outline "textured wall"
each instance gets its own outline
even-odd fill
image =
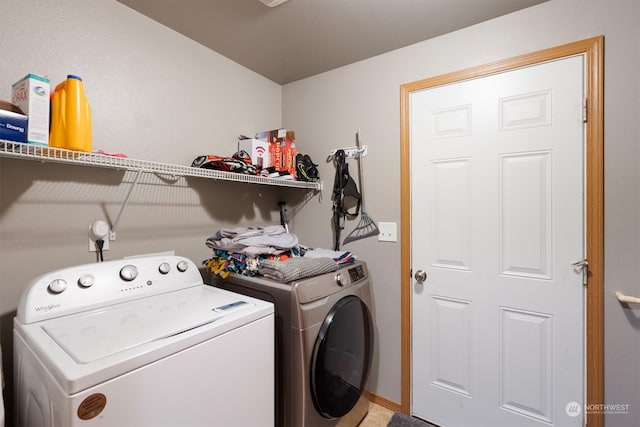
[[[274,83],[114,1],[92,0],[3,0],[0,16],[0,99],[10,100],[12,84],[30,72],[48,76],[54,86],[71,74],[81,75],[93,114],[93,148],[113,152],[123,152],[135,158],[188,166],[198,154],[232,154],[236,148],[238,134],[281,126],[281,86]],[[11,384],[11,324],[20,293],[32,278],[57,268],[96,261],[94,254],[88,252],[88,226],[98,219],[114,221],[134,179],[133,174],[121,171],[0,158],[0,340],[7,383]],[[206,237],[222,225],[274,223],[279,221],[277,200],[281,197],[304,197],[304,190],[285,192],[264,186],[219,182],[196,178],[174,180],[166,176],[143,175],[120,219],[116,237],[104,258],[111,259],[137,254],[171,250],[199,262],[212,254],[204,244]]]
[[[197,261],[210,255],[202,239],[219,225],[278,221],[276,201],[283,197],[293,206],[291,228],[308,245],[331,247],[331,189],[334,167],[325,161],[329,149],[355,145],[354,134],[359,126],[370,152],[365,161],[365,196],[368,213],[377,221],[399,222],[399,86],[405,83],[598,35],[605,35],[605,336],[606,344],[605,397],[608,404],[630,404],[629,414],[607,414],[607,426],[640,425],[640,315],[637,309],[621,307],[614,298],[615,290],[640,295],[636,265],[640,257],[640,182],[638,174],[640,119],[640,4],[635,0],[557,0],[285,86],[281,87],[135,13],[115,1],[67,0],[54,2],[5,0],[1,17],[0,99],[9,99],[11,84],[29,72],[44,74],[57,83],[70,72],[83,76],[94,113],[94,148],[125,152],[133,157],[187,165],[196,154],[232,151],[237,134],[281,125],[296,130],[299,147],[319,163],[326,190],[317,198],[299,190],[280,191],[259,186],[220,184],[200,179],[183,179],[173,185],[162,177],[147,177],[137,189],[121,221],[109,258],[150,251],[173,250]],[[95,260],[86,250],[87,227],[92,221],[116,215],[133,178],[128,173],[0,159],[0,335],[3,347],[11,337],[11,319],[20,292],[31,277],[54,268]],[[374,237],[345,246],[368,261],[373,277],[378,345],[372,380],[372,392],[400,403],[400,243],[378,243]],[[186,127],[180,117],[186,112],[190,115]],[[350,222],[344,235],[356,225]]]
[[[370,151],[365,161],[365,193],[369,214],[378,221],[400,222],[400,179],[399,166],[400,110],[399,89],[402,84],[599,35],[605,35],[605,277],[606,402],[612,404],[630,404],[629,414],[606,414],[607,426],[640,425],[640,310],[621,306],[613,296],[616,290],[638,295],[640,290],[636,266],[640,256],[640,231],[638,225],[640,202],[640,182],[638,178],[640,97],[640,86],[636,71],[640,65],[640,4],[635,0],[554,0],[543,4],[386,54],[284,86],[283,95],[283,125],[292,128],[305,137],[311,156],[321,161],[321,175],[331,177],[335,168],[324,161],[330,148],[354,145],[353,134],[359,126]],[[353,243],[352,249],[368,261],[374,282],[374,296],[379,342],[376,366],[373,375],[374,392],[395,402],[400,402],[400,243],[380,243],[372,239]],[[331,241],[329,226],[331,207],[329,188],[323,199],[304,208],[296,222],[296,228],[305,239],[317,245],[329,245]]]

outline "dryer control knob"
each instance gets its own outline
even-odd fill
[[[177,269],[181,272],[185,272],[188,268],[189,265],[188,264],[186,261],[179,261],[177,265]]]
[[[67,288],[67,284],[65,280],[61,279],[54,279],[54,280],[50,282],[48,286],[48,290],[53,293],[56,294],[62,293]]]
[[[137,277],[138,273],[138,272],[137,268],[133,265],[125,265],[120,271],[120,276],[122,280],[127,281],[127,282],[132,281]]]
[[[335,280],[338,285],[342,287],[348,284],[348,281],[345,281],[341,273],[337,273],[335,276]]]

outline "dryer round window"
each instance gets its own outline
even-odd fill
[[[324,416],[328,418],[340,418],[347,414],[356,404],[359,399],[369,374],[371,356],[373,351],[373,322],[367,306],[357,296],[351,295],[343,298],[334,305],[322,324],[313,350],[310,375],[311,379],[311,391],[315,407]]]

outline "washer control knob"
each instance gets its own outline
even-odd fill
[[[185,272],[188,268],[189,265],[188,264],[186,261],[179,261],[177,265],[177,269],[181,272]]]
[[[167,274],[169,273],[171,268],[169,263],[165,262],[164,262],[162,263],[161,263],[158,269],[161,274]]]
[[[342,287],[349,283],[345,282],[341,273],[337,273],[335,276],[335,280],[338,285]]]
[[[80,287],[85,288],[91,287],[95,282],[95,278],[93,275],[89,274],[84,274],[79,278],[77,282]]]
[[[137,268],[133,265],[126,265],[120,269],[120,276],[122,280],[127,281],[127,282],[132,281],[137,277],[138,273],[138,272]]]
[[[49,282],[48,289],[51,293],[58,294],[62,293],[67,288],[67,284],[65,280],[61,279],[54,279],[50,283]]]

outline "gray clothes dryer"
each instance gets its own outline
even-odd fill
[[[275,337],[276,343],[276,426],[289,427],[303,427],[356,426],[367,414],[369,402],[363,394],[368,378],[373,353],[374,328],[371,312],[372,308],[370,284],[366,262],[357,261],[334,272],[287,283],[282,283],[262,276],[252,277],[234,274],[224,280],[217,277],[211,279],[212,285],[274,303],[276,319]]]

